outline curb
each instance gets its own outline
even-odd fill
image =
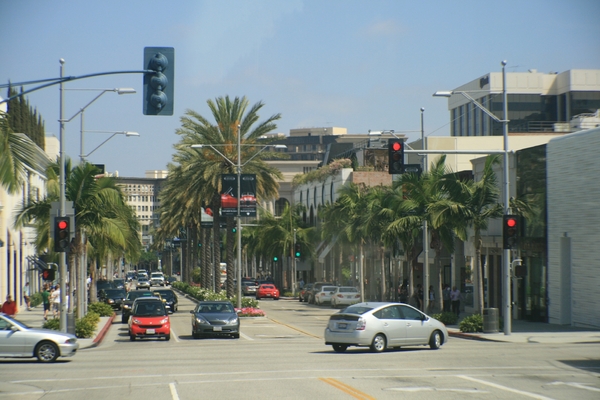
[[[96,347],[100,345],[105,335],[111,326],[114,319],[116,315],[114,312],[111,317],[108,320],[103,327],[99,332],[97,336],[93,339],[92,346],[89,347]]]

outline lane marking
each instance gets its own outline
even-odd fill
[[[375,398],[368,395],[358,390],[351,386],[345,384],[335,379],[331,378],[324,378],[320,377],[318,379],[328,384],[357,399],[362,400],[375,400]]]
[[[240,331],[240,336],[247,340],[253,341],[255,340],[251,337],[247,335]]]
[[[278,324],[289,328],[299,332],[305,335],[318,339],[323,340],[323,337],[317,336],[313,334],[306,332],[295,327],[287,324],[268,317],[266,317],[270,320]]]
[[[169,386],[171,394],[173,400],[179,400],[179,397],[174,383],[170,383]]]
[[[600,392],[600,388],[592,387],[594,386],[589,386],[589,384],[576,382],[564,382],[554,381],[556,382],[552,382],[548,385],[564,385],[577,388],[596,392]]]
[[[537,394],[516,389],[486,381],[471,377],[463,375],[457,375],[457,377],[470,381],[493,387],[499,389],[529,397],[540,400],[552,400],[554,399],[541,395]]]
[[[173,337],[175,340],[175,341],[179,343],[180,341],[177,335],[171,327],[170,333]]]

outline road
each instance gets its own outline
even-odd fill
[[[120,399],[143,398],[180,400],[205,399],[307,399],[314,398],[341,399],[395,399],[400,398],[423,399],[597,399],[600,395],[600,350],[596,344],[551,345],[484,342],[453,338],[438,351],[423,347],[405,348],[374,355],[366,349],[350,349],[341,355],[322,343],[323,330],[332,309],[286,300],[259,301],[268,318],[243,318],[241,339],[192,339],[190,326],[192,302],[180,296],[179,312],[172,316],[172,338],[170,342],[151,340],[130,342],[125,325],[117,318],[99,347],[81,351],[74,357],[49,365],[40,364],[33,360],[0,360],[0,399]]]

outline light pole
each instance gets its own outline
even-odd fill
[[[504,60],[501,62],[502,68],[502,87],[503,109],[503,118],[500,119],[466,92],[462,91],[441,91],[435,92],[433,96],[446,97],[450,97],[454,94],[459,94],[466,98],[491,118],[496,121],[502,123],[503,131],[503,161],[504,165],[503,178],[503,189],[504,215],[510,214],[509,195],[509,160],[508,153],[509,149],[508,142],[508,122],[506,76],[505,67],[508,61]],[[503,249],[503,277],[504,335],[511,335],[511,305],[510,249]]]
[[[125,135],[126,137],[135,136],[140,136],[139,133],[135,132],[125,131],[111,131],[93,130],[89,130],[85,132],[102,133],[112,133],[112,135],[110,136],[91,151],[87,154],[83,154],[83,147],[81,148],[82,152],[80,155],[80,158],[82,162],[99,148],[107,142],[112,138],[117,135]],[[82,133],[83,135],[83,130]]]
[[[242,167],[264,150],[269,147],[280,148],[288,148],[284,145],[246,145],[244,146],[257,147],[263,147],[251,157],[245,163],[241,164],[241,138],[242,134],[240,125],[238,125],[237,146],[237,163],[233,162],[215,147],[217,146],[230,146],[225,144],[221,145],[198,144],[191,145],[192,148],[198,148],[209,147],[236,168],[237,174],[237,220],[236,224],[237,244],[237,294],[237,308],[241,308],[241,299],[242,295],[241,284],[241,256],[242,252],[241,247],[242,238],[241,227],[241,173]]]
[[[423,272],[423,294],[422,305],[429,305],[429,258],[428,227],[427,216],[423,220],[423,249],[424,253]],[[425,108],[421,107],[421,129],[422,149],[427,151],[427,146],[425,141],[424,128],[424,114]],[[423,171],[426,175],[428,166],[428,159],[426,153],[423,156]],[[426,311],[428,307],[424,306],[422,311]]]

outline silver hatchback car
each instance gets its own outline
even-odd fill
[[[331,345],[336,352],[343,352],[350,346],[368,346],[374,352],[382,352],[387,348],[404,346],[429,345],[431,349],[437,349],[448,340],[448,332],[444,324],[409,305],[401,303],[367,302],[356,304],[348,307],[338,313],[332,315],[324,332],[325,344]]]
[[[79,348],[79,344],[75,335],[60,332],[52,330],[31,328],[24,324],[4,314],[0,314],[0,358],[9,358],[37,357],[40,362],[53,362],[60,356],[73,356]]]

